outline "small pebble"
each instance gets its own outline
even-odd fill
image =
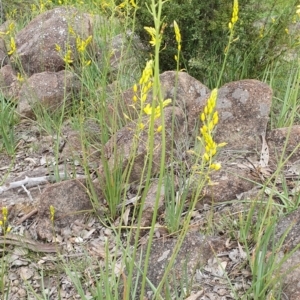
[[[18,295],[21,297],[26,297],[26,293],[27,294],[25,289],[20,288],[18,291]]]
[[[14,286],[19,286],[20,283],[19,280],[14,280],[12,284]]]

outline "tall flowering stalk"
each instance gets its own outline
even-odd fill
[[[223,73],[224,73],[226,63],[230,48],[231,44],[239,38],[234,39],[234,29],[236,24],[238,20],[239,7],[238,0],[233,0],[233,5],[232,16],[230,22],[228,23],[229,33],[230,33],[229,36],[228,43],[224,51],[225,52],[225,56],[220,74],[217,85],[217,87],[219,87]]]
[[[177,71],[179,68],[179,59],[181,48],[181,40],[182,42],[180,30],[178,25],[176,21],[174,21],[173,26],[174,24],[175,37],[177,44],[177,55],[175,55],[175,59],[177,64]]]
[[[204,165],[208,166],[210,169],[217,170],[221,169],[221,163],[213,163],[213,158],[216,154],[218,149],[226,145],[226,143],[217,144],[213,138],[213,133],[215,128],[219,121],[218,111],[215,110],[218,91],[216,88],[211,93],[203,112],[200,116],[201,122],[202,120],[203,125],[200,129],[201,136],[197,138],[203,143],[203,145],[205,150],[203,155],[203,159]]]

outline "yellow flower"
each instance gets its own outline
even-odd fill
[[[85,61],[87,60],[83,60],[83,66],[86,67],[90,65],[91,65],[91,60]]]
[[[156,32],[155,28],[151,27],[144,27],[145,30],[149,33],[151,37],[151,41],[149,43],[153,46],[155,46],[158,40],[157,35],[156,37]]]
[[[137,86],[138,85],[134,84],[133,89],[133,90],[136,94],[137,90]]]
[[[17,73],[17,79],[19,82],[23,82],[24,80],[24,79],[20,73]]]
[[[76,36],[76,34],[71,26],[70,27],[69,25],[68,30],[71,35]]]
[[[238,0],[234,0],[233,6],[233,10],[232,15],[231,22],[229,22],[228,26],[231,31],[232,31],[235,24],[238,20],[238,15],[239,9],[238,4]]]
[[[122,8],[121,9],[125,7],[127,3],[128,2],[124,1],[122,3],[118,5],[118,8]]]
[[[138,8],[134,0],[130,0],[130,4],[135,8]]]
[[[163,108],[170,104],[172,101],[171,99],[167,99],[163,101]]]
[[[149,103],[145,106],[144,111],[144,113],[148,115],[151,115],[152,113],[152,108]]]
[[[174,24],[175,37],[178,44],[181,44],[181,35],[179,27],[176,21],[174,20],[173,24]]]
[[[206,153],[204,153],[203,158],[206,160],[204,161],[209,161],[210,159],[209,155]]]
[[[160,132],[162,131],[162,125],[158,126],[157,130],[155,131]]]
[[[91,34],[86,40],[82,40],[79,36],[76,38],[76,45],[78,52],[82,52],[81,53],[85,51],[87,46],[91,43],[92,39],[92,38]]]
[[[221,164],[219,163],[214,163],[210,165],[210,168],[213,169],[217,171],[217,170],[221,169]]]
[[[11,37],[10,42],[10,52],[9,50],[8,55],[10,55],[14,54],[16,50],[16,46],[15,41],[13,37]]]
[[[142,77],[140,79],[139,84],[142,84],[140,85],[147,83],[152,76],[153,74],[153,60],[148,60],[150,61],[147,61],[146,65],[142,73]]]
[[[219,120],[218,113],[219,112],[215,111],[213,117],[213,124],[216,125],[217,125]]]
[[[205,114],[203,113],[202,112],[200,118],[203,123],[205,120]]]
[[[54,206],[50,205],[50,219],[52,223],[54,220],[55,213],[55,209]]]
[[[8,29],[5,34],[8,35],[12,35],[13,31],[14,33],[15,24],[14,23],[10,23],[8,27]]]
[[[69,64],[73,62],[72,56],[72,52],[71,49],[68,49],[63,59],[65,63]]]
[[[140,122],[139,127],[142,131],[143,130],[145,126],[142,122],[141,124]]]
[[[55,45],[55,50],[58,52],[62,51],[61,50],[61,49],[60,45],[56,44]]]
[[[216,146],[219,148],[226,146],[228,144],[225,142],[221,143],[220,143]]]

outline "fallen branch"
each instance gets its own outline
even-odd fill
[[[0,194],[14,188],[17,188],[22,187],[24,190],[24,187],[28,188],[44,184],[51,182],[55,182],[55,176],[53,175],[47,175],[49,176],[33,177],[29,177],[25,176],[25,179],[18,181],[8,183],[2,186],[0,186]],[[82,179],[87,177],[83,175],[76,175],[77,180],[78,179]],[[64,173],[59,173],[59,177],[64,177],[67,175]]]

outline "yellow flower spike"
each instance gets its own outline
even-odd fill
[[[229,22],[228,26],[230,31],[234,31],[233,30],[235,24],[238,20],[238,13],[239,11],[238,0],[234,0],[233,4],[233,8],[231,22]]]
[[[55,213],[55,209],[54,206],[50,205],[50,219],[52,223],[54,220]]]
[[[136,94],[137,90],[137,84],[134,84],[133,89],[133,90]]]
[[[178,59],[177,55],[174,56],[174,57],[174,58],[177,63]]]
[[[14,23],[10,23],[8,27],[8,29],[5,34],[8,35],[12,35],[12,33],[13,33],[15,28],[15,24]]]
[[[61,50],[61,49],[60,45],[56,44],[55,45],[55,50],[58,52],[62,51]]]
[[[12,229],[11,226],[8,226],[5,231],[7,233],[9,233],[11,230]]]
[[[158,40],[158,37],[156,36],[156,32],[155,28],[151,27],[149,27],[145,26],[144,29],[148,32],[151,37],[151,39],[149,43],[153,46],[155,46]]]
[[[156,131],[158,132],[158,133],[162,131],[162,125],[161,125],[159,126],[158,127]]]
[[[70,27],[69,25],[68,30],[71,35],[76,36],[76,34],[71,26]]]
[[[69,64],[73,62],[72,56],[72,52],[70,48],[69,51],[68,49],[63,59],[65,63]]]
[[[137,100],[137,96],[135,94],[133,97],[133,101],[136,102]]]
[[[181,44],[181,35],[179,27],[176,21],[174,20],[173,24],[174,24],[175,37],[178,44]]]
[[[145,126],[142,122],[141,124],[140,122],[139,127],[142,131],[143,130]]]
[[[11,55],[15,53],[16,49],[15,39],[12,37],[11,36],[10,43],[10,52],[9,50],[8,55]]]
[[[8,211],[7,207],[2,207],[2,211],[3,217],[7,217],[8,213]]]

